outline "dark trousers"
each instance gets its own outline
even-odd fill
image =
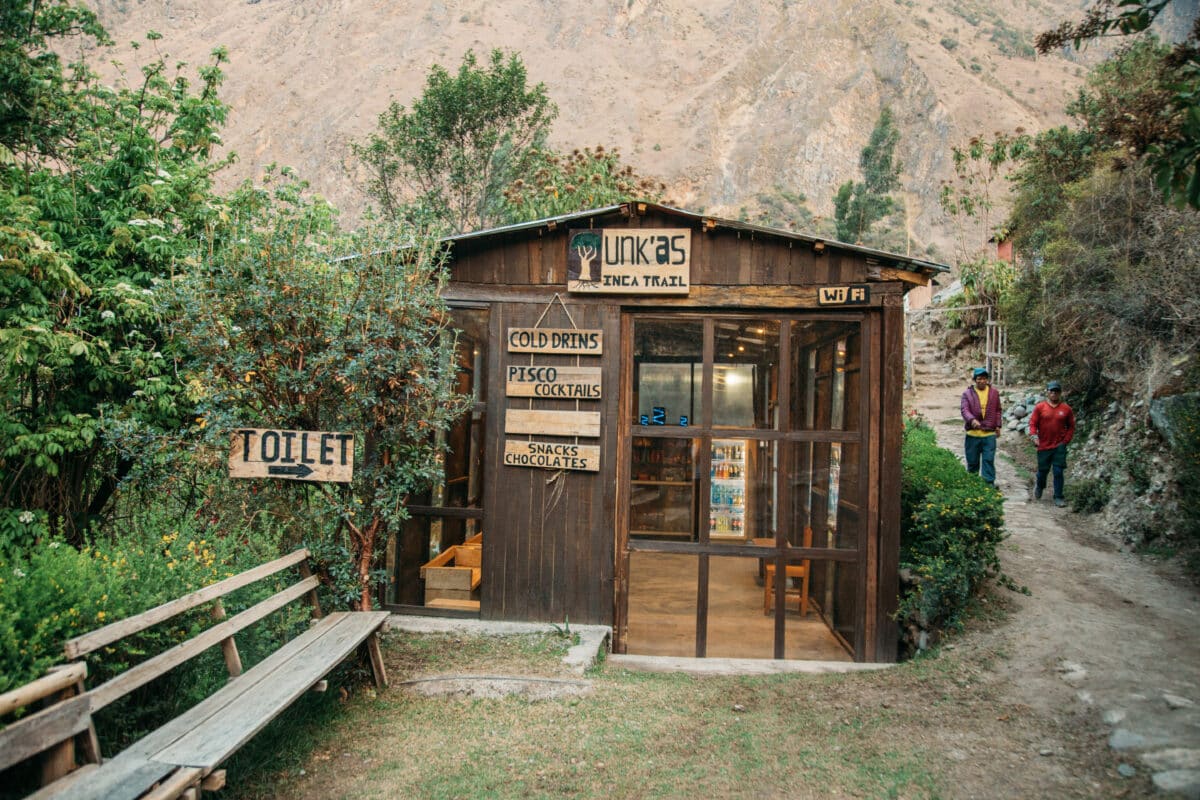
[[[997,435],[982,437],[967,435],[965,439],[965,454],[967,471],[973,474],[980,474],[984,481],[990,484],[995,484],[995,456],[997,441]]]
[[[1035,490],[1039,493],[1045,489],[1048,472],[1053,474],[1053,496],[1057,499],[1063,498],[1067,445],[1062,444],[1052,449],[1042,450],[1037,451],[1038,465],[1035,482]]]

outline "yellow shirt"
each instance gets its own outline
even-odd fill
[[[980,403],[981,413],[986,413],[988,399],[989,397],[990,387],[981,390],[975,389]],[[996,436],[995,431],[986,431],[979,429],[971,429],[966,432],[967,436],[981,437]]]

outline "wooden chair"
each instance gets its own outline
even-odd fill
[[[809,559],[804,559],[798,564],[788,564],[785,569],[785,605],[788,598],[797,598],[801,616],[807,616],[811,563]],[[769,561],[764,566],[764,615],[769,615],[774,611],[776,563]],[[808,548],[812,546],[812,530],[810,526],[806,526],[803,533],[802,546]],[[800,588],[795,588],[793,579],[799,580]]]

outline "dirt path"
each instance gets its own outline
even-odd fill
[[[1152,563],[1123,551],[1103,535],[1089,531],[1088,517],[1053,507],[1048,492],[1040,503],[1031,500],[1028,484],[1010,457],[997,458],[998,485],[1005,495],[1006,525],[1010,536],[1001,553],[1005,571],[1031,591],[1029,596],[1013,594],[1006,621],[982,635],[964,637],[961,647],[987,647],[999,655],[982,678],[1010,704],[1041,710],[1043,719],[1076,718],[1080,729],[1094,731],[1108,739],[1091,747],[1091,757],[1103,763],[1105,755],[1128,780],[1127,797],[1166,792],[1171,796],[1200,798],[1200,593],[1179,580],[1160,575]],[[940,445],[960,455],[962,450],[961,423],[958,419],[958,397],[966,382],[923,380],[918,373],[919,391],[908,401],[934,425]],[[1084,742],[1060,743],[1065,753],[1089,750]],[[1049,740],[1041,752],[1046,757],[1056,756],[1058,745]],[[1017,437],[1011,434],[1001,449],[1017,446]]]

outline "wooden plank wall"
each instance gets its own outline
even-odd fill
[[[817,255],[806,242],[790,242],[744,231],[716,229],[708,233],[694,227],[692,238],[692,261],[691,284],[695,286],[805,286],[862,282],[867,279],[867,266],[863,257],[828,247]],[[470,241],[456,245],[453,272],[454,282],[512,286],[560,286],[565,293],[567,227],[559,227],[553,230],[515,232],[485,247]],[[650,215],[628,219],[610,218],[603,220],[604,226],[638,228],[680,227],[681,219]]]
[[[602,400],[591,401],[532,399],[533,407],[543,409],[597,411],[601,412],[601,438],[579,438],[579,443],[601,446],[600,473],[566,471],[561,473],[503,465],[503,440],[529,437],[503,433],[507,408],[530,408],[531,398],[505,398],[504,377],[509,364],[530,365],[531,355],[506,352],[504,332],[513,327],[534,327],[554,296],[549,292],[546,303],[497,303],[492,310],[492,341],[501,344],[492,348],[489,377],[488,447],[486,469],[482,614],[489,619],[552,621],[611,624],[613,600],[613,536],[615,520],[615,480],[617,449],[617,403],[619,372],[619,307],[605,303],[576,303],[564,298],[578,328],[604,330],[604,356],[579,358],[578,365],[602,367]],[[576,356],[534,354],[532,364],[560,366],[576,365]],[[542,321],[542,327],[571,327],[556,300]],[[572,441],[564,438],[534,437],[534,441]]]
[[[693,308],[707,304],[731,311],[739,304],[794,310],[815,306],[814,286],[867,282],[869,269],[864,255],[830,246],[817,254],[807,242],[778,239],[753,232],[718,228],[707,232],[697,223],[692,229],[692,296],[570,296],[566,291],[566,226],[518,231],[480,241],[466,240],[455,244],[448,295],[489,302],[491,333],[486,470],[482,615],[494,619],[611,623],[613,618],[618,402],[620,371],[620,311],[622,307]],[[530,407],[528,399],[504,397],[504,374],[509,363],[530,364],[528,354],[507,354],[504,333],[510,327],[533,327],[557,292],[570,309],[577,327],[605,330],[604,356],[577,362],[603,368],[603,399],[599,402],[535,400],[535,408],[601,411],[601,439],[580,439],[580,444],[599,444],[603,456],[600,473],[569,472],[548,483],[546,471],[502,465],[505,409]],[[875,365],[872,375],[853,375],[848,390],[875,391],[874,377],[882,373],[882,395],[870,400],[877,426],[863,432],[875,445],[860,457],[880,459],[868,473],[881,484],[869,503],[861,486],[862,513],[879,516],[867,528],[876,538],[864,552],[878,558],[877,565],[841,565],[834,589],[839,598],[837,627],[882,661],[893,660],[886,647],[895,638],[894,612],[899,539],[898,466],[901,402],[899,375],[902,329],[901,284],[877,281],[872,284],[872,308],[866,310],[864,352]],[[679,228],[685,220],[655,213],[626,219],[616,214],[580,222],[572,227]],[[556,302],[541,327],[571,327]],[[536,355],[534,364],[576,365],[576,357]],[[864,610],[861,604],[868,585],[876,607]],[[820,575],[814,575],[814,589],[823,588]]]

